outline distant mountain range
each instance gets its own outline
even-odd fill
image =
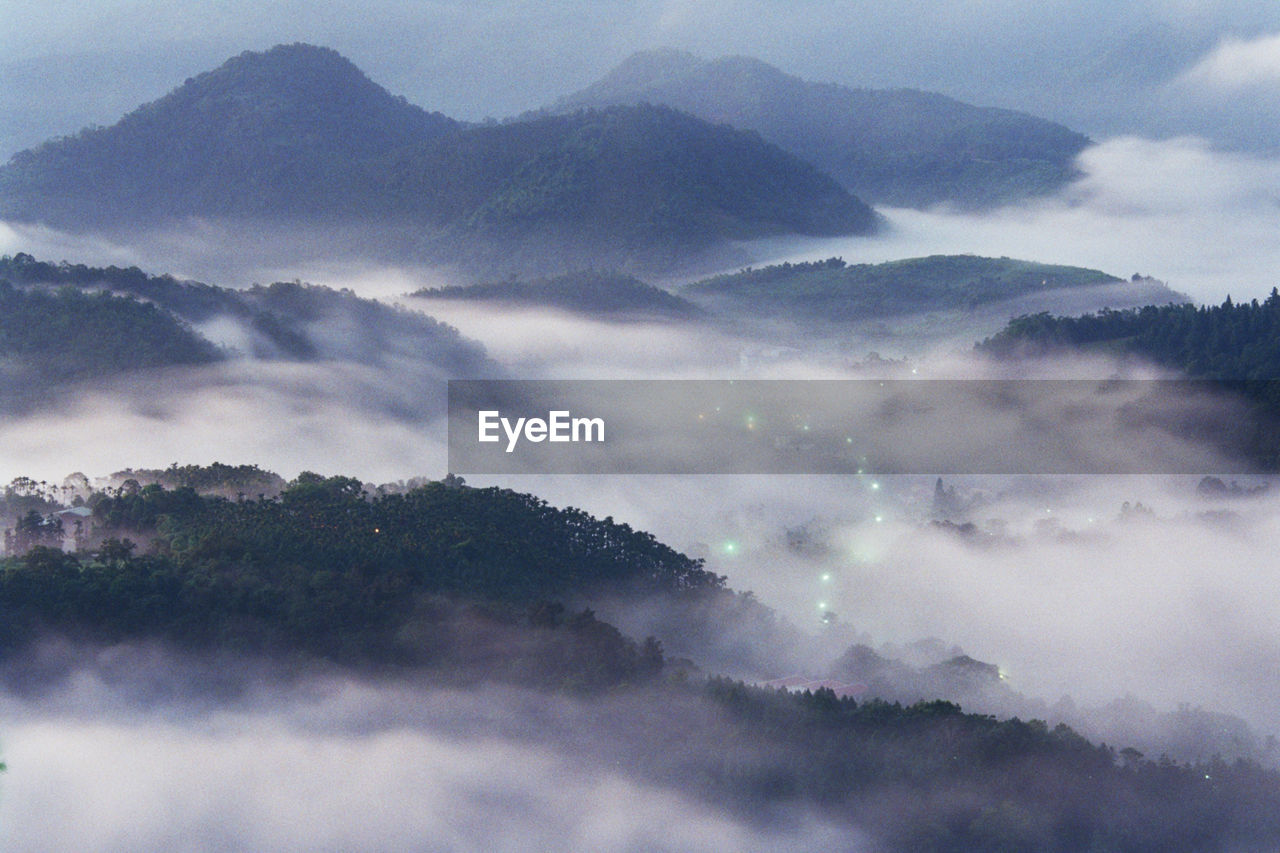
[[[768,236],[870,234],[880,219],[858,196],[885,204],[982,206],[1051,190],[1072,177],[1072,160],[1089,140],[1055,124],[1009,111],[972,107],[939,95],[910,91],[872,91],[806,82],[753,59],[704,60],[671,50],[637,54],[592,86],[539,113],[502,123],[467,125],[393,96],[332,49],[296,43],[238,55],[104,128],[89,128],[17,154],[0,169],[0,219],[123,234],[196,217],[259,233],[263,227],[319,229],[347,249],[456,264],[477,274],[548,274],[595,265],[650,272],[683,268],[732,241]]]
[[[907,89],[875,90],[806,81],[750,57],[729,57],[708,61],[680,51],[660,50],[634,54],[594,85],[557,101],[549,110],[555,112],[638,103],[666,104],[704,119],[758,132],[761,137],[801,157],[833,176],[852,192],[875,204],[921,207],[945,202],[965,207],[984,207],[1052,191],[1074,177],[1073,158],[1090,143],[1087,137],[1052,122],[1010,110],[972,106],[938,94]]]
[[[104,128],[92,128],[18,154],[0,170],[0,217],[67,227],[134,228],[192,217],[271,223],[409,227],[417,250],[437,260],[470,260],[487,252],[525,251],[536,257],[545,246],[565,246],[566,263],[602,250],[613,262],[659,263],[722,241],[776,234],[856,234],[872,232],[878,219],[871,209],[813,166],[748,132],[717,126],[662,106],[621,107],[470,128],[392,96],[332,49],[296,44],[238,56]]]

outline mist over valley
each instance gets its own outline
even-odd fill
[[[1245,4],[1217,3],[1197,14],[1156,1],[1131,12],[1056,4],[1019,16],[972,9],[972,20],[927,2],[857,14],[765,3],[645,4],[605,21],[596,9],[416,9],[381,1],[373,14],[330,3],[323,24],[208,12],[209,30],[176,41],[130,11],[94,7],[57,24],[35,13],[9,34],[0,187],[0,776],[0,847],[22,850],[268,850],[1270,850],[1280,842],[1277,549],[1280,545],[1280,318],[1276,138],[1260,107],[1274,101],[1277,18]],[[857,468],[806,474],[479,473],[450,469],[448,381],[460,380],[776,381],[777,398],[706,415],[763,458],[836,441],[919,474]],[[695,467],[710,455],[635,389],[610,452]],[[787,409],[813,381],[944,384],[849,413],[835,396]],[[103,69],[100,99],[73,91],[93,64]]]

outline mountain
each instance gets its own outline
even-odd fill
[[[389,94],[334,50],[302,44],[280,45],[262,53],[246,52],[188,81],[167,95],[132,112],[108,128],[89,128],[16,155],[0,174],[4,216],[76,224],[113,220],[152,220],[185,215],[312,215],[341,201],[334,195],[351,163],[457,130],[458,123],[437,113],[429,113]]]
[[[687,285],[682,293],[692,300],[727,309],[793,317],[848,321],[926,311],[967,309],[1037,293],[1061,289],[1091,287],[1120,283],[1118,278],[1096,270],[1003,258],[940,255],[874,264],[847,265],[841,258],[793,264],[787,263],[716,276]]]
[[[1073,158],[1090,143],[1085,136],[1048,121],[1010,110],[976,107],[938,94],[907,89],[875,90],[806,81],[753,58],[730,57],[707,61],[681,51],[659,50],[634,54],[598,82],[553,104],[551,112],[643,102],[666,104],[704,119],[758,132],[765,139],[815,164],[857,195],[877,204],[918,207],[942,203],[979,208],[1052,191],[1074,177]]]
[[[435,210],[465,218],[468,226],[482,233],[497,235],[562,228],[627,241],[702,242],[715,237],[745,238],[774,233],[825,234],[867,233],[878,223],[874,213],[819,170],[751,134],[711,124],[666,107],[636,106],[592,110],[475,130],[400,153],[391,171],[403,200],[426,215],[421,199],[425,196]]]
[[[418,254],[432,259],[480,265],[524,255],[572,266],[600,250],[624,264],[676,264],[686,254],[724,241],[777,234],[850,234],[871,232],[879,220],[870,209],[820,170],[749,133],[711,124],[663,106],[619,107],[471,128],[393,97],[331,49],[294,44],[239,56],[131,113],[111,127],[90,129],[16,155],[0,172],[0,217],[70,227],[126,231],[190,217],[212,218],[260,231],[262,226],[351,227],[368,250],[378,243],[378,228],[396,233]]]
[[[604,319],[690,318],[700,316],[703,312],[692,303],[674,294],[622,273],[579,271],[560,276],[529,281],[486,282],[469,286],[451,286],[415,291],[411,296],[424,299],[446,299],[503,303],[524,306],[536,306],[570,311]]]

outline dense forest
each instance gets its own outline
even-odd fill
[[[1073,160],[1089,143],[1089,139],[1058,124],[1014,111],[972,106],[938,94],[904,89],[874,90],[805,81],[750,57],[729,57],[708,61],[672,49],[634,54],[598,82],[555,103],[553,111],[642,103],[665,104],[706,119],[756,131],[765,139],[820,167],[857,195],[874,203],[922,207],[943,203],[981,208],[1051,191],[1077,176]]]
[[[938,255],[876,264],[847,265],[841,258],[775,265],[712,277],[688,285],[683,292],[686,297],[730,310],[776,313],[812,319],[853,320],[913,312],[964,309],[1040,291],[1115,283],[1120,279],[1100,271],[1004,258],[988,258],[969,255]]]
[[[1050,850],[1178,851],[1267,848],[1280,839],[1280,777],[1248,761],[1181,764],[1089,742],[1065,726],[971,714],[944,700],[909,704],[842,698],[826,688],[794,694],[721,678],[701,679],[693,663],[669,659],[657,639],[634,640],[572,601],[594,587],[692,597],[727,594],[723,579],[639,530],[508,490],[471,488],[456,479],[368,492],[352,479],[303,474],[275,497],[219,497],[130,481],[106,491],[88,490],[83,476],[65,486],[86,510],[75,550],[64,550],[63,517],[30,508],[7,535],[10,556],[0,561],[0,660],[13,663],[30,642],[52,631],[83,644],[162,639],[181,649],[266,654],[297,662],[308,656],[367,671],[428,673],[437,683],[456,685],[493,681],[590,698],[594,733],[576,732],[572,740],[588,755],[768,823],[794,808],[812,810],[895,851]],[[172,466],[167,476],[208,485],[262,472],[252,466]]]
[[[526,281],[516,280],[485,282],[467,286],[451,286],[417,290],[411,296],[428,299],[451,299],[547,307],[608,319],[631,318],[692,318],[703,313],[697,306],[670,292],[646,283],[635,277],[617,272],[584,270],[553,277]]]
[[[194,215],[250,223],[263,221],[323,228],[359,224],[366,251],[380,242],[368,229],[382,224],[431,258],[463,262],[494,254],[495,239],[506,246],[590,258],[592,250],[622,261],[665,259],[726,240],[774,234],[846,234],[871,232],[879,220],[868,207],[815,167],[750,133],[706,122],[666,107],[629,106],[469,128],[393,97],[333,50],[298,44],[241,54],[105,128],[94,128],[20,153],[0,170],[0,216],[72,227],[111,228],[124,221],[135,227]]]
[[[88,294],[72,289],[42,292],[20,290],[0,276],[0,374],[17,371],[18,385],[38,385],[52,381],[89,378],[125,371],[167,366],[209,363],[223,357],[218,349],[171,315],[152,304],[108,293]]]

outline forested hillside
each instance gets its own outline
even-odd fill
[[[136,299],[104,293],[92,295],[69,289],[50,292],[29,292],[18,289],[0,277],[0,371],[15,369],[24,380],[36,383],[101,376],[124,371],[167,366],[209,363],[222,357],[218,349],[166,312]]]
[[[1250,452],[1258,463],[1274,471],[1280,464],[1280,290],[1273,288],[1266,300],[1235,303],[1229,297],[1219,306],[1183,304],[1103,311],[1076,317],[1056,317],[1045,313],[1015,318],[1000,332],[976,346],[979,351],[1003,359],[1040,356],[1073,349],[1139,357],[1176,370],[1189,377],[1209,380],[1229,391],[1239,393],[1254,402]]]

